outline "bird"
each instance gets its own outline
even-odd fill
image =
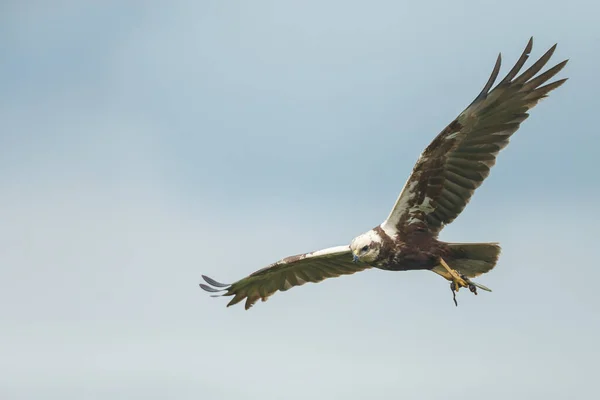
[[[348,244],[283,258],[231,284],[223,284],[205,275],[200,287],[215,297],[233,296],[226,307],[237,304],[245,299],[245,310],[250,309],[259,299],[265,301],[277,291],[285,291],[308,282],[317,283],[326,279],[352,274],[372,268],[389,271],[429,270],[449,281],[454,303],[457,306],[456,294],[462,287],[477,295],[477,289],[492,292],[489,288],[471,279],[488,272],[496,266],[501,250],[500,244],[493,242],[471,243],[444,242],[437,238],[441,230],[461,213],[495,164],[499,152],[507,146],[511,137],[529,116],[528,111],[555,89],[563,84],[567,78],[547,83],[566,66],[568,58],[538,75],[548,62],[557,47],[556,43],[527,69],[519,74],[530,55],[533,45],[532,36],[517,62],[502,80],[492,88],[499,74],[502,59],[501,52],[497,57],[492,73],[479,94],[458,116],[438,134],[419,156],[390,213],[384,221],[370,230],[357,236]]]

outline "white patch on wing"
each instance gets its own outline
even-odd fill
[[[310,255],[308,254],[304,254],[298,257],[298,261],[302,260],[308,257]]]
[[[432,205],[433,200],[429,197],[425,197],[422,203],[414,206],[408,212],[411,217],[406,221],[407,225],[422,222],[422,220],[416,216],[412,215],[418,212],[422,212],[428,214],[434,211],[436,209]]]
[[[386,220],[385,222],[380,225],[380,226],[383,230],[389,237],[393,239],[396,237],[397,231],[395,227],[396,225],[389,222],[389,220]]]
[[[343,246],[338,246],[324,249],[308,253],[297,255],[287,257],[280,260],[272,265],[283,265],[292,264],[303,260],[317,257],[321,257],[329,255],[337,255],[346,253],[350,255],[350,249],[348,245],[341,245]]]
[[[350,252],[349,247],[350,246],[344,245],[342,246],[338,246],[320,250],[310,253],[306,254],[304,258],[309,258],[323,256],[333,254],[348,252]]]
[[[422,222],[421,220],[415,217],[411,217],[407,222],[408,225],[416,223]]]
[[[425,197],[423,203],[417,206],[418,210],[423,212],[426,214],[428,214],[434,211],[436,209],[430,204],[432,203],[432,199],[429,197]]]
[[[394,239],[397,233],[396,227],[403,213],[407,211],[406,209],[409,203],[416,194],[414,191],[418,183],[418,180],[413,181],[409,185],[410,177],[405,184],[389,216],[380,226],[390,238]]]
[[[456,131],[458,132],[455,132],[445,137],[445,140],[453,139],[454,138],[460,134],[460,131]]]

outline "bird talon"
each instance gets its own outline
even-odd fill
[[[476,295],[478,294],[476,285],[468,279],[468,278],[461,274],[461,278],[466,282],[466,286],[470,291],[472,293]]]
[[[451,277],[452,282],[454,283],[454,287],[453,291],[454,291],[458,292],[461,287],[468,287],[468,285],[466,281],[467,280],[464,276],[460,274],[455,270],[450,267],[445,261],[442,257],[439,260],[440,265],[445,268]]]
[[[476,286],[471,283],[469,283],[469,289],[473,294],[478,295]]]
[[[450,287],[453,294],[453,300],[456,306],[458,306],[456,298],[456,294],[462,286],[468,288],[471,293],[478,295],[477,290],[477,286],[466,277],[462,274],[456,273],[456,276],[454,276],[450,284]],[[457,271],[451,270],[455,272]]]

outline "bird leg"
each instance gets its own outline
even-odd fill
[[[453,296],[453,300],[456,307],[457,305],[456,294],[461,287],[468,287],[471,292],[477,295],[476,288],[468,279],[458,272],[450,267],[442,258],[439,259],[440,263],[446,270],[450,275],[452,277],[450,286]]]
[[[461,286],[462,287],[469,287],[469,286],[466,280],[455,270],[450,267],[443,259],[444,258],[440,258],[439,261],[441,266],[445,268],[452,278],[452,284],[451,286],[453,291],[458,292]]]

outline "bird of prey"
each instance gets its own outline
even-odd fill
[[[265,301],[276,291],[284,291],[308,282],[319,282],[329,278],[352,274],[371,268],[392,271],[423,270],[433,271],[449,281],[455,305],[458,290],[464,287],[477,295],[477,289],[490,290],[470,279],[488,272],[496,265],[501,247],[496,243],[449,243],[438,240],[438,233],[462,212],[476,190],[489,174],[498,154],[509,142],[510,137],[519,129],[521,123],[529,116],[528,111],[567,79],[563,79],[545,84],[567,64],[567,59],[538,75],[554,53],[556,44],[549,49],[540,59],[519,75],[532,49],[533,41],[532,37],[517,62],[504,78],[492,89],[500,69],[501,59],[499,55],[489,79],[472,103],[445,128],[441,131],[419,157],[390,213],[383,223],[353,239],[349,244],[284,258],[231,284],[222,284],[202,274],[206,284],[200,284],[200,288],[218,295],[233,296],[227,307],[245,300],[246,311],[259,300]]]

